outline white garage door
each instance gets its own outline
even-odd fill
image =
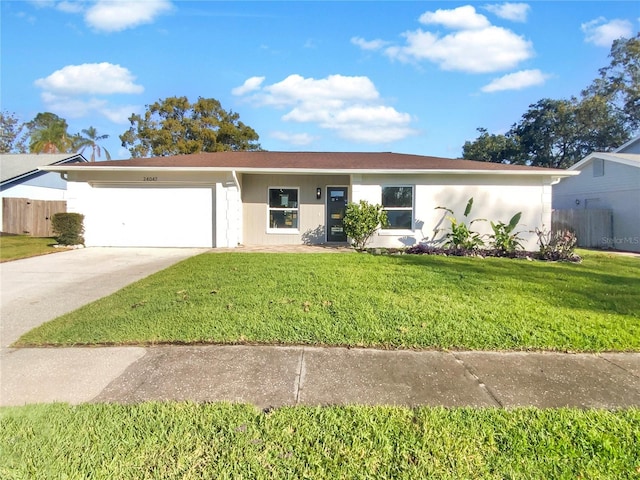
[[[170,188],[164,187],[122,188],[98,187],[91,188],[91,198],[85,216],[85,240],[87,246],[177,247],[213,247],[214,227],[213,188]]]

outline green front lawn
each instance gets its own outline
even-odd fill
[[[78,406],[55,404],[0,409],[0,477],[7,480],[39,478],[146,479],[191,479],[354,478],[367,479],[390,478],[415,479],[424,478],[489,479],[522,478],[539,479],[616,479],[640,477],[640,409],[614,411],[558,409],[470,409],[375,407],[299,407],[278,409],[265,414],[248,405],[175,403],[146,403],[137,405],[89,404]]]
[[[384,348],[427,348],[484,350],[529,349],[572,351],[640,350],[640,259],[584,251],[582,264],[537,262],[494,258],[487,259],[408,255],[398,256],[376,256],[365,254],[275,254],[209,253],[194,257],[127,287],[114,294],[46,324],[22,336],[17,345],[138,344],[171,343],[262,343],[365,346]]]
[[[60,251],[52,246],[57,243],[55,239],[51,238],[45,238],[16,235],[0,235],[0,262],[8,261],[51,253]]]

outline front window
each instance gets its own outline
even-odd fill
[[[382,206],[387,215],[387,224],[384,228],[390,230],[411,230],[413,223],[413,186],[388,186],[382,188]]]
[[[298,188],[292,188],[284,187],[282,188],[269,188],[268,197],[268,223],[269,229],[281,229],[298,230],[298,225],[299,204],[298,200],[299,192]]]

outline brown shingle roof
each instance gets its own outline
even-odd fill
[[[251,152],[230,152],[200,153],[185,155],[98,162],[90,164],[84,164],[82,168],[103,167],[164,167],[203,168],[207,167],[237,169],[301,169],[334,171],[339,170],[476,170],[495,171],[516,170],[533,171],[531,170],[547,171],[551,169],[518,165],[509,165],[477,161],[385,152],[375,153],[353,152],[285,152],[265,151]]]

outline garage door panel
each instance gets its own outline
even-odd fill
[[[90,209],[85,218],[86,241],[87,245],[102,246],[174,247],[211,247],[213,236],[213,201],[212,188],[98,188],[93,189]]]

